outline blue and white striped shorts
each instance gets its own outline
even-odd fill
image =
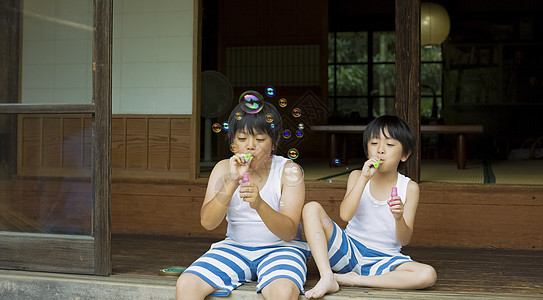
[[[286,242],[282,241],[261,247],[255,247],[245,246],[230,239],[227,239],[213,244],[209,250],[186,269],[183,273],[191,273],[198,276],[218,290],[209,295],[214,296],[228,296],[232,290],[247,282],[258,280],[257,293],[274,279],[285,278],[292,280],[298,287],[302,294],[306,278],[307,269],[306,262],[310,254],[307,242],[297,241]]]
[[[355,272],[360,275],[367,276],[379,275],[387,273],[391,271],[398,265],[408,262],[412,262],[411,258],[400,253],[392,254],[383,252],[367,247],[359,241],[352,237],[347,235],[340,226],[333,222],[334,226],[333,233],[328,245],[328,254],[332,270],[339,273]]]

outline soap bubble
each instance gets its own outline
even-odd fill
[[[230,129],[229,126],[228,121],[227,123],[226,121],[222,123],[222,127],[224,131],[228,131]]]
[[[285,164],[283,172],[281,177],[281,181],[284,185],[289,186],[291,187],[296,186],[302,183],[304,178],[304,172],[301,166],[295,163],[289,163]]]
[[[269,86],[267,87],[266,88],[266,95],[269,97],[273,97],[275,95],[275,91],[274,87],[270,86]]]
[[[214,123],[212,126],[212,128],[213,132],[218,133],[220,132],[222,128],[221,129],[221,124],[217,123]]]
[[[274,123],[270,123],[270,127],[273,129],[275,129],[275,124]]]
[[[336,165],[338,165],[342,162],[341,161],[339,158],[335,158],[333,162],[335,166]]]
[[[291,137],[291,133],[290,130],[286,129],[288,130],[284,130],[283,132],[283,136],[286,140],[287,139]]]
[[[237,146],[235,144],[231,144],[230,147],[230,151],[234,153],[237,153]]]
[[[326,226],[330,224],[330,220],[328,218],[324,218],[323,220],[323,224]]]
[[[272,115],[271,114],[267,114],[266,117],[266,122],[268,123],[272,123],[274,120]]]
[[[300,108],[294,108],[292,111],[292,115],[297,118],[301,116],[302,113]]]
[[[239,99],[239,102],[244,104],[241,107],[244,112],[251,114],[255,114],[261,111],[263,107],[263,98],[261,94],[255,91],[247,91],[243,93],[242,93]]]
[[[283,207],[284,206],[284,202],[282,201],[280,201],[280,207]]]
[[[235,113],[235,117],[237,120],[241,120],[243,118],[243,114],[241,112],[237,112]]]
[[[287,155],[290,159],[294,159],[298,158],[299,154],[298,150],[295,148],[291,148],[290,150],[289,148]]]
[[[304,124],[303,123],[299,123],[298,125],[298,129],[301,130],[305,129],[304,128]]]
[[[296,137],[298,138],[302,138],[303,136],[303,131],[301,130],[297,130],[296,133]]]
[[[280,99],[279,100],[279,106],[283,108],[287,106],[287,100],[286,98],[282,98]]]
[[[320,237],[320,233],[316,233],[315,235],[316,239],[320,239],[321,235]]]

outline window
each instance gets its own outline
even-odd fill
[[[360,32],[329,32],[328,86],[329,98],[330,123],[365,123],[374,118],[382,115],[395,113],[394,103],[395,95],[395,35],[393,31],[364,31]],[[442,93],[443,67],[442,50],[440,46],[421,49],[421,116],[425,119],[433,119],[437,120],[442,118]]]

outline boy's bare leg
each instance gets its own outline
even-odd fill
[[[320,279],[313,289],[310,290],[305,293],[306,298],[319,298],[328,293],[338,292],[339,286],[331,269],[328,256],[328,243],[333,233],[333,225],[331,220],[322,207],[318,202],[310,202],[305,205],[302,212],[303,226],[306,239],[310,247],[314,260],[319,271]]]
[[[353,272],[344,274],[335,274],[337,282],[341,285],[350,286],[371,287],[386,288],[409,289],[421,289],[433,286],[436,280],[437,276],[434,268],[425,264],[413,262],[408,262],[398,266],[391,272],[382,275],[370,276],[362,276]]]
[[[176,285],[176,300],[188,299],[192,300],[197,299],[204,299],[208,295],[213,292],[217,289],[209,284],[199,277],[191,273],[183,273],[178,279]]]
[[[299,299],[300,291],[297,285],[292,280],[285,278],[280,278],[274,280],[264,287],[261,291],[265,299],[283,299],[287,300],[289,299],[294,300]]]

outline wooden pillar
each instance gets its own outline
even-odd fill
[[[19,100],[19,80],[20,51],[21,9],[20,11],[21,1],[17,0],[8,0],[0,2],[0,103],[17,103]],[[0,114],[0,179],[7,177],[16,173],[17,161],[17,128],[16,124],[17,118],[17,114]]]
[[[113,0],[94,0],[94,7],[93,63],[93,100],[95,107],[95,111],[93,123],[93,152],[94,210],[93,229],[95,249],[95,258],[94,265],[95,275],[108,276],[112,273],[111,249],[111,150],[112,98],[112,54],[113,32]]]
[[[406,166],[405,175],[418,182],[420,178],[421,161],[420,148],[420,0],[395,0],[396,9],[395,14],[396,58],[396,97],[395,106],[397,115],[407,121],[416,137],[416,142],[415,149],[410,158]]]

